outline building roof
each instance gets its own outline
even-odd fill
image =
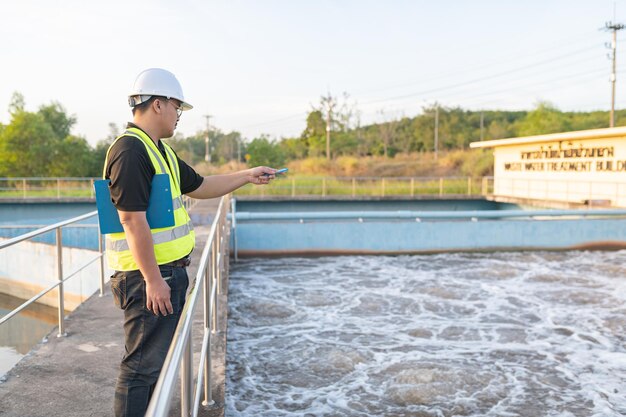
[[[594,139],[600,139],[618,137],[626,137],[626,127],[617,127],[613,128],[606,128],[569,132],[532,136],[483,141],[469,143],[471,148],[485,148],[525,144],[571,140]]]

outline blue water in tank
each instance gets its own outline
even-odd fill
[[[94,211],[96,207],[94,203],[2,203],[0,207],[0,237],[7,238],[15,237],[32,231],[38,228],[56,223]],[[63,244],[66,246],[98,250],[98,240],[97,217],[90,218],[77,223],[78,227],[72,225],[62,228],[62,234]],[[32,239],[33,242],[56,244],[56,233],[53,231]],[[23,227],[10,227],[6,226],[23,226]]]

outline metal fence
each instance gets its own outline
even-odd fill
[[[278,179],[265,187],[257,187],[250,184],[238,190],[234,195],[274,196],[311,196],[326,197],[342,195],[347,196],[380,196],[453,195],[469,195],[486,194],[490,191],[485,188],[485,178],[459,177],[283,177]],[[38,198],[59,199],[76,199],[94,198],[93,182],[99,178],[25,178],[0,178],[0,199],[34,199]]]
[[[292,177],[278,178],[267,186],[261,187],[250,185],[241,188],[235,192],[236,196],[250,195],[262,197],[267,196],[315,196],[319,197],[346,196],[356,197],[363,196],[383,197],[402,196],[414,197],[420,195],[442,196],[447,195],[485,195],[490,192],[489,183],[485,178],[459,177]]]
[[[1,325],[53,290],[58,287],[58,337],[66,336],[64,318],[64,283],[88,266],[99,260],[100,262],[100,296],[104,295],[104,263],[102,237],[98,232],[98,246],[99,252],[97,256],[77,268],[70,274],[64,276],[63,257],[62,228],[96,216],[98,211],[93,211],[83,215],[35,230],[31,232],[0,242],[0,250],[44,234],[54,231],[56,236],[56,253],[57,275],[57,282],[46,288],[1,318],[0,319],[0,325]]]
[[[61,177],[55,178],[33,177],[25,177],[7,178],[0,178],[0,199],[21,200],[42,198],[43,199],[95,199],[94,182],[102,178],[80,177]],[[191,209],[198,201],[185,195],[183,197],[183,204],[187,210]]]
[[[6,178],[0,178],[0,198],[11,199],[21,199],[44,198],[54,199],[75,198],[94,198],[94,190],[93,183],[100,178],[79,177],[75,178],[69,177],[48,178],[44,177],[26,177]]]
[[[589,200],[609,200],[615,205],[622,206],[626,205],[626,182],[614,182],[567,180],[516,178],[500,178],[496,182],[492,176],[480,177],[286,177],[277,178],[268,185],[260,187],[249,184],[236,191],[234,196],[274,197],[272,196],[330,198],[339,196],[352,197],[470,196],[495,194],[520,198],[577,202]],[[99,178],[21,178],[0,178],[0,199],[12,200],[29,199],[94,199],[93,182]],[[188,209],[193,205],[194,200],[185,197],[185,204]]]
[[[181,417],[197,416],[201,401],[204,406],[213,404],[211,388],[212,381],[211,368],[211,334],[217,331],[217,319],[218,295],[222,293],[222,281],[227,274],[230,231],[227,216],[230,206],[230,195],[222,197],[198,266],[198,271],[189,293],[159,378],[155,387],[146,415],[150,417],[164,417],[170,415],[169,409],[176,385],[176,379],[180,370],[181,402]],[[193,374],[192,323],[200,292],[203,296],[204,316],[203,334],[196,380],[194,385]]]

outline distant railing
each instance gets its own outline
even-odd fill
[[[35,199],[39,198],[46,199],[95,199],[94,186],[94,181],[101,178],[81,177],[23,177],[9,178],[5,177],[0,179],[0,199]],[[183,195],[183,203],[187,210],[192,208],[199,201]]]
[[[340,196],[378,196],[383,197],[429,195],[487,195],[490,190],[486,188],[487,183],[484,178],[460,177],[284,177],[280,177],[267,186],[257,187],[250,185],[243,187],[236,192],[236,196],[248,195],[259,196],[317,196],[321,197]],[[93,182],[100,178],[66,178],[20,177],[18,178],[0,178],[0,199],[28,199],[45,198],[49,199],[86,198],[94,199]]]
[[[211,334],[217,332],[217,311],[218,295],[222,293],[222,281],[228,264],[229,238],[230,229],[227,223],[227,216],[230,206],[230,195],[222,197],[201,256],[196,277],[193,282],[167,355],[145,416],[154,417],[170,416],[170,403],[176,387],[176,378],[180,370],[181,394],[181,417],[197,416],[201,400],[204,407],[213,404],[211,387],[212,383],[211,366]],[[192,321],[200,292],[203,294],[204,315],[203,340],[199,360],[196,383],[192,391],[193,379]]]
[[[94,198],[94,191],[93,182],[100,178],[78,177],[23,177],[7,178],[0,178],[0,199],[27,199],[42,198],[53,199],[76,198]]]
[[[83,215],[38,229],[22,235],[2,241],[0,241],[0,250],[49,232],[55,231],[56,235],[56,252],[57,274],[57,283],[49,286],[12,311],[0,318],[0,326],[7,321],[51,291],[58,287],[58,337],[66,336],[64,320],[64,283],[68,280],[93,263],[100,260],[100,295],[104,295],[104,263],[102,237],[98,232],[98,247],[99,251],[98,255],[73,271],[72,273],[64,276],[63,257],[62,228],[73,224],[96,216],[98,211],[93,211]]]
[[[488,187],[489,183],[482,178],[462,177],[292,177],[278,178],[265,187],[257,187],[250,185],[241,188],[235,192],[235,196],[255,196],[259,197],[272,196],[287,196],[296,197],[311,196],[322,197],[343,196],[358,197],[362,196],[385,197],[429,195],[437,196],[452,195],[484,195],[490,193]]]

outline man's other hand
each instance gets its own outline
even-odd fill
[[[146,308],[151,311],[156,315],[162,314],[163,316],[174,313],[170,298],[171,290],[168,284],[161,277],[150,281],[145,280],[146,288]]]

